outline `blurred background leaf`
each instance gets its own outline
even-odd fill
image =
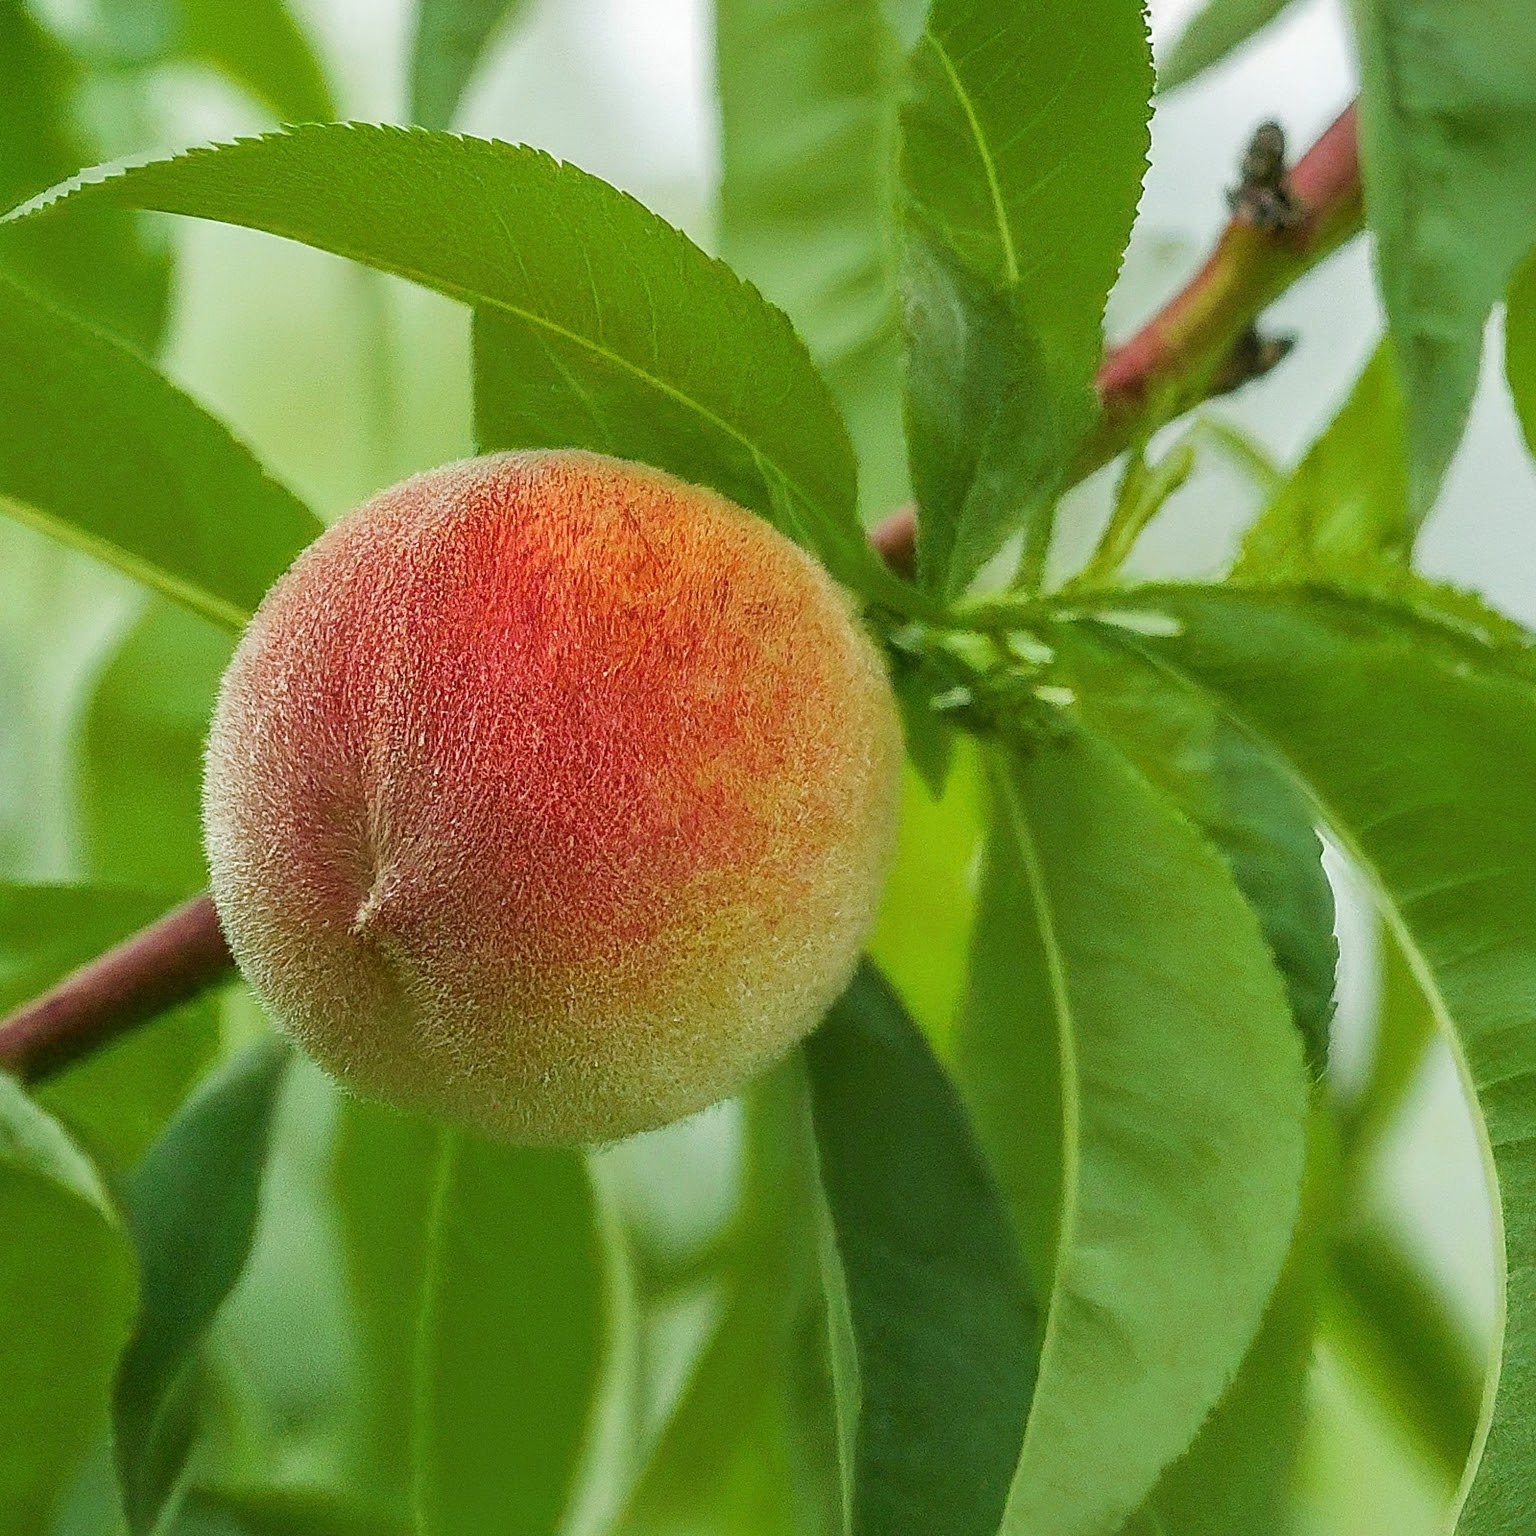
[[[655,1320],[703,1315],[702,1339],[655,1431],[618,1528],[625,1536],[664,1536],[683,1531],[730,1531],[745,1536],[837,1536],[843,1529],[832,1385],[825,1357],[826,1317],[818,1270],[817,1173],[803,1082],[796,1064],[784,1064],[744,1095],[744,1164],[734,1217],[703,1263],[666,1282],[650,1297]]]
[[[136,1170],[124,1196],[143,1278],[138,1319],[120,1366],[114,1395],[115,1449],[129,1529],[136,1534],[152,1531],[177,1487],[197,1433],[196,1353],[218,1310],[240,1276],[251,1251],[275,1105],[291,1056],[286,1044],[269,1035],[226,1064],[191,1097]]]
[[[94,877],[187,895],[207,884],[200,825],[200,791],[203,749],[218,683],[233,647],[232,636],[182,607],[157,599],[126,634],[94,684],[78,727],[76,788],[84,859]]]
[[[1352,0],[1362,77],[1359,129],[1367,213],[1375,241],[1376,264],[1406,410],[1409,510],[1416,523],[1427,514],[1462,435],[1476,385],[1485,323],[1529,246],[1536,219],[1536,15],[1520,0]]]
[[[497,33],[513,25],[526,7],[526,0],[419,0],[411,53],[410,121],[430,129],[449,129],[483,54]]]
[[[185,61],[205,65],[244,89],[282,121],[327,121],[337,116],[325,72],[310,39],[283,0],[94,0],[90,39],[115,65],[141,68]]]
[[[102,560],[219,624],[238,629],[267,587],[320,528],[304,505],[265,474],[252,455],[224,427],[126,347],[0,278],[0,511]],[[110,466],[112,495],[102,496],[98,478]]]
[[[719,0],[715,14],[715,66],[720,115],[722,170],[719,191],[719,238],[722,257],[790,315],[820,366],[847,420],[859,463],[861,508],[867,519],[887,512],[909,495],[900,405],[898,306],[895,279],[895,118],[903,72],[900,46],[879,0]]]
[[[155,349],[165,318],[170,276],[166,253],[143,240],[133,215],[114,211],[93,216],[72,233],[63,229],[0,227],[0,269],[84,316],[125,336],[145,352]],[[0,0],[0,210],[14,205],[101,158],[100,149],[81,131],[79,107],[87,70],[42,28],[21,0]]]
[[[14,1079],[0,1072],[0,1318],[0,1372],[11,1429],[0,1444],[0,1531],[7,1536],[37,1536],[93,1437],[105,1427],[113,1368],[131,1327],[136,1291],[133,1251],[101,1177],[60,1126],[30,1100]]]
[[[615,1360],[628,1346],[611,1230],[596,1197],[581,1153],[507,1147],[428,1121],[350,1099],[342,1104],[336,1163],[348,1279],[362,1323],[368,1393],[364,1418],[370,1486],[410,1514],[422,1536],[477,1536],[498,1526],[529,1533],[556,1532],[572,1507],[596,1425],[597,1405]]]
[[[1220,62],[1280,16],[1295,0],[1203,0],[1203,4],[1185,24],[1173,45],[1169,47],[1157,73],[1158,89],[1165,92],[1177,89]]]

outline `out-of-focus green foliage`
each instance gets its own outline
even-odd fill
[[[1485,322],[1531,244],[1536,214],[1536,15],[1520,0],[1352,0],[1362,73],[1360,140],[1367,207],[1406,415],[1408,505],[1416,523],[1428,512],[1464,428],[1477,380]]]
[[[130,213],[110,212],[88,221],[73,232],[40,227],[0,229],[0,269],[146,349],[154,348],[164,320],[169,272],[164,255],[145,245]],[[0,204],[7,208],[39,192],[100,156],[77,121],[77,110],[87,79],[87,70],[44,30],[21,0],[0,0]]]
[[[8,1077],[0,1073],[0,1212],[5,1236],[0,1251],[0,1378],[4,1381],[6,1410],[17,1432],[6,1435],[0,1453],[0,1531],[7,1536],[31,1536],[43,1526],[78,1457],[103,1426],[111,1375],[130,1328],[135,1296],[133,1253],[101,1176],[67,1134]]]
[[[411,55],[410,120],[432,130],[449,128],[484,51],[498,32],[512,23],[525,8],[526,0],[420,0]]]
[[[1132,447],[1096,547],[1051,591],[1050,536],[1095,493],[1061,503],[1094,420],[1103,310],[1141,194],[1151,87],[1145,20],[1134,0],[717,0],[721,264],[614,186],[534,150],[406,128],[307,127],[114,173],[0,226],[0,507],[9,512],[0,585],[0,1011],[25,1000],[203,883],[197,804],[202,735],[231,634],[320,525],[175,379],[222,406],[328,511],[420,460],[423,442],[614,451],[718,487],[798,538],[850,585],[897,676],[912,757],[897,855],[867,964],[814,1041],[728,1108],[638,1145],[583,1153],[513,1150],[350,1098],[279,1044],[243,989],[194,1003],[30,1092],[0,1077],[0,1536],[253,1536],[881,1536],[914,1527],[961,1536],[1442,1536],[1509,1536],[1536,1500],[1536,1240],[1532,1236],[1536,856],[1518,810],[1536,767],[1536,664],[1524,629],[1412,569],[1414,541],[1460,431],[1488,309],[1507,291],[1507,378],[1528,437],[1536,436],[1536,266],[1510,272],[1531,247],[1533,27],[1514,1],[1358,0],[1367,196],[1391,334],[1293,473],[1268,471],[1228,421]],[[0,203],[18,203],[97,160],[230,112],[332,117],[324,55],[350,100],[367,71],[308,35],[317,8],[191,0],[0,3]],[[1410,1240],[1382,1215],[1379,1168],[1444,1034],[1465,1074],[1499,1198],[1498,1383]],[[1135,585],[1132,546],[1208,473],[1202,450],[1221,433],[1261,469],[1267,497],[1226,585]],[[401,115],[446,128],[516,0],[421,0],[404,45]],[[1318,827],[1364,886],[1384,935],[1372,1049],[1346,1092],[1331,1031],[1340,958]],[[377,269],[297,294],[241,235],[199,227],[165,328],[167,265],[138,223],[153,208],[265,230]],[[1275,0],[1211,0],[1169,55],[1164,86],[1203,70],[1280,12]],[[886,572],[860,531],[917,486],[920,586]],[[464,303],[474,327],[415,304],[384,272]],[[245,92],[210,108],[209,67]],[[122,574],[160,594],[135,608]]]
[[[118,1370],[114,1401],[114,1443],[127,1519],[134,1536],[154,1530],[179,1481],[196,1437],[198,1398],[197,1351],[221,1303],[238,1280],[251,1250],[275,1104],[291,1056],[287,1047],[269,1036],[252,1045],[201,1086],[146,1155],[126,1188],[125,1204],[142,1275],[139,1315]]]
[[[909,494],[902,426],[898,408],[900,347],[896,260],[894,158],[895,117],[902,80],[900,45],[879,0],[827,5],[817,0],[722,0],[716,9],[715,44],[723,159],[719,199],[720,246],[725,259],[788,313],[813,353],[846,416],[859,461],[861,505],[867,517],[886,513]]]
[[[573,1503],[601,1394],[623,1389],[613,1370],[631,1346],[611,1219],[600,1208],[583,1156],[571,1151],[498,1147],[474,1135],[360,1103],[343,1105],[337,1165],[349,1282],[363,1332],[371,1485],[378,1494],[387,1488],[420,1529],[441,1536],[469,1536],[496,1528],[554,1535]]]
[[[311,41],[283,0],[95,0],[91,41],[116,65],[140,68],[186,61],[205,65],[238,84],[284,121],[325,121],[337,116],[328,83]]]
[[[298,500],[267,476],[247,450],[222,426],[125,346],[0,279],[0,512],[86,551],[216,623],[237,629],[300,547],[318,532],[318,524]]]
[[[1217,64],[1274,21],[1292,4],[1292,0],[1207,0],[1187,22],[1158,69],[1158,88],[1163,91],[1172,91]]]

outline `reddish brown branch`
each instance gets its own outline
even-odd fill
[[[196,996],[230,976],[234,963],[222,934],[210,896],[197,896],[62,979],[51,989],[0,1021],[0,1067],[31,1083],[50,1076],[144,1022]]]
[[[1301,158],[1289,175],[1287,190],[1296,207],[1296,218],[1279,223],[1257,217],[1240,194],[1234,199],[1236,210],[1204,264],[1179,293],[1128,340],[1108,353],[1095,381],[1103,408],[1099,426],[1078,461],[1078,479],[1109,462],[1141,435],[1169,421],[1209,397],[1260,375],[1285,349],[1258,345],[1252,329],[1258,316],[1284,290],[1362,227],[1363,206],[1355,107],[1352,103]],[[907,505],[873,529],[871,540],[894,569],[910,575],[915,565],[916,513]]]
[[[1137,438],[1215,393],[1257,375],[1277,349],[1256,342],[1253,322],[1277,295],[1361,227],[1362,199],[1354,107],[1349,107],[1296,165],[1284,190],[1296,214],[1279,221],[1256,216],[1252,204],[1235,197],[1236,211],[1201,270],[1138,333],[1109,353],[1095,381],[1103,406],[1099,429],[1085,450],[1078,470],[1083,477],[1111,460]],[[34,1082],[63,1068],[140,1024],[224,980],[234,968],[209,896],[195,898],[67,977],[45,994],[0,1021],[0,1066]],[[873,530],[870,540],[892,568],[909,577],[915,568],[915,515],[906,506]]]

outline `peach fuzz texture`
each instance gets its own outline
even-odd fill
[[[207,753],[203,819],[216,906],[240,968],[280,1023],[337,1077],[366,1095],[427,1110],[506,1139],[534,1143],[601,1142],[671,1121],[727,1096],[807,1033],[848,981],[872,920],[894,841],[902,738],[886,673],[847,598],[816,562],[766,523],[714,494],[638,465],[575,451],[497,455],[446,466],[383,492],[322,535],[270,591],[240,642],[220,690]]]

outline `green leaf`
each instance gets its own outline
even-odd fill
[[[0,1316],[0,1400],[4,1401],[8,1430],[0,1442],[0,1536],[37,1536],[90,1444],[105,1427],[113,1368],[131,1326],[135,1297],[134,1256],[99,1174],[56,1122],[30,1100],[14,1080],[0,1072]]]
[[[507,1147],[421,1119],[351,1100],[343,1101],[337,1172],[349,1273],[364,1327],[374,1452],[414,1511],[416,1536],[478,1536],[498,1528],[533,1536],[558,1530],[570,1506],[594,1427],[598,1399],[622,1332],[606,1233],[583,1156],[575,1152]]]
[[[170,602],[155,602],[123,638],[93,687],[79,725],[76,755],[79,816],[86,860],[94,878],[136,884],[185,896],[208,883],[200,824],[202,753],[218,684],[233,646],[229,634]]]
[[[1536,828],[1516,808],[1536,771],[1536,693],[1528,660],[1380,602],[1319,592],[1248,592],[1196,589],[1146,589],[1137,604],[1181,632],[1163,637],[1104,629],[1158,661],[1173,687],[1198,689],[1283,760],[1364,876],[1450,1039],[1480,1108],[1484,1142],[1502,1213],[1500,1251],[1505,1267],[1498,1390],[1485,1398],[1477,1440],[1481,1464],[1469,1472],[1459,1497],[1461,1536],[1487,1536],[1521,1529],[1536,1496],[1536,1425],[1527,1409],[1536,1391],[1536,1215],[1527,1195],[1536,1180],[1536,1040]]]
[[[37,1091],[38,1101],[52,1113],[61,1116],[90,1148],[125,1167],[142,1155],[213,1058],[218,1042],[218,1005],[206,999],[183,1007],[145,1029],[137,1030],[55,1078]],[[70,971],[164,914],[173,901],[153,893],[89,886],[0,884],[0,1014],[40,993]]]
[[[1047,1300],[1039,1379],[1003,1530],[1036,1536],[1092,1536],[1115,1529],[1139,1507],[1166,1466],[1185,1451],[1249,1350],[1292,1240],[1303,1168],[1306,1079],[1296,1033],[1258,927],[1221,860],[1147,781],[1092,735],[1063,725],[1061,734],[1028,750],[997,748],[992,757],[995,822],[978,920],[972,986],[955,1052],[962,1085],[1018,1223],[1026,1256]]]
[[[806,1047],[820,1165],[836,1244],[828,1284],[844,1293],[856,1351],[856,1381],[838,1384],[855,1427],[844,1476],[851,1479],[851,1532],[856,1536],[922,1532],[927,1536],[990,1536],[998,1527],[1029,1409],[1038,1321],[1021,1271],[1015,1238],[953,1086],[887,982],[867,962]]]
[[[214,1317],[241,1274],[252,1247],[275,1106],[292,1055],[287,1045],[270,1035],[250,1047],[205,1082],[150,1151],[126,1190],[126,1202],[143,1278],[140,1310],[134,1336],[122,1359],[115,1390],[116,1453],[125,1509],[133,1536],[151,1531],[180,1477],[195,1434],[195,1369],[199,1347]]]
[[[1095,408],[1091,384],[1103,351],[1102,320],[1107,295],[1118,273],[1147,165],[1152,67],[1141,0],[936,0],[911,62],[911,94],[902,116],[901,170],[908,212],[920,238],[948,247],[986,288],[1009,294],[1040,358],[1035,404],[1057,440],[1074,445],[1089,429]],[[922,499],[926,449],[913,438],[914,480],[929,524],[948,519],[963,493],[953,492],[935,509]],[[981,540],[972,538],[966,562],[930,574],[949,590],[961,588],[974,573]],[[1035,485],[1024,475],[1039,468],[1031,459],[1014,494],[1015,511],[1052,492],[1056,476]],[[934,265],[924,260],[909,279],[915,294]],[[920,333],[908,336],[914,359],[924,344]]]
[[[1294,0],[1208,0],[1187,23],[1167,53],[1157,72],[1158,89],[1163,92],[1173,91],[1220,62],[1273,22],[1292,4]]]
[[[269,585],[320,528],[310,512],[270,478],[231,433],[123,344],[43,303],[0,276],[0,512],[99,558],[226,628],[239,628]]]
[[[1505,336],[1505,367],[1506,377],[1527,447],[1536,455],[1536,250],[1516,270],[1506,295]]]
[[[900,414],[899,323],[894,265],[895,117],[904,60],[879,0],[720,0],[715,9],[715,59],[721,123],[720,250],[727,262],[788,313],[822,369],[848,420],[859,462],[863,510],[867,516],[886,511],[909,496]]]
[[[151,251],[140,238],[132,215],[110,210],[86,220],[74,231],[45,227],[0,229],[0,269],[67,307],[127,337],[148,351],[154,347],[164,322],[169,283],[168,265],[162,253]],[[8,207],[71,174],[98,155],[77,133],[77,98],[85,82],[79,66],[29,15],[22,0],[0,0],[0,207]],[[0,310],[9,306],[6,290],[0,290]]]
[[[1223,857],[1238,888],[1254,912],[1280,975],[1314,1075],[1321,1076],[1326,1064],[1338,959],[1334,902],[1310,805],[1280,766],[1206,702],[1189,696],[1171,696],[1157,669],[1126,654],[1123,648],[1074,634],[1059,658],[1062,679],[1076,691],[1078,714],[1116,747],[1185,814]]]
[[[744,1165],[737,1213],[710,1273],[704,1298],[717,1316],[659,1433],[617,1527],[625,1536],[672,1536],[679,1531],[729,1531],[734,1536],[814,1536],[842,1531],[840,1519],[829,1522],[825,1489],[836,1485],[836,1467],[807,1466],[806,1430],[831,1425],[830,1382],[817,1381],[808,1367],[825,1354],[825,1317],[817,1271],[816,1172],[803,1079],[786,1067],[753,1085],[744,1098]]]
[[[183,213],[268,230],[413,280],[476,307],[477,434],[482,448],[581,447],[634,458],[713,488],[765,516],[816,551],[843,579],[872,591],[904,591],[869,550],[855,514],[855,469],[847,436],[830,395],[784,316],[677,230],[608,184],[535,150],[427,131],[356,125],[304,127],[140,166],[64,191],[45,207],[108,204]]]
[[[918,552],[920,573],[928,586],[956,596],[1013,531],[1024,528],[1028,562],[1036,572],[1043,566],[1051,507],[1066,483],[1080,423],[1063,420],[1052,397],[1046,368],[1017,290],[992,288],[914,221],[907,231],[905,324],[909,350],[906,403],[907,433],[912,446],[912,477],[920,508]]]
[[[1392,930],[1378,920],[1377,990],[1368,1072],[1359,1090],[1339,1105],[1340,1131],[1345,1157],[1357,1167],[1367,1166],[1397,1122],[1439,1026],[1430,1002],[1415,978],[1410,961]]]
[[[410,66],[411,121],[430,129],[447,129],[451,125],[467,87],[492,39],[511,25],[526,8],[526,0],[418,0]]]
[[[1297,1469],[1310,1418],[1309,1390],[1322,1296],[1328,1275],[1327,1254],[1338,1171],[1337,1150],[1325,1108],[1313,1111],[1302,1213],[1292,1247],[1255,1341],[1236,1377],[1186,1453],[1168,1469],[1150,1499],[1121,1536],[1293,1536],[1298,1508]]]
[[[1466,1465],[1479,1425],[1486,1371],[1483,1346],[1468,1327],[1448,1309],[1445,1286],[1422,1271],[1387,1218],[1357,1212],[1335,1245],[1332,1261],[1335,1282],[1328,1299],[1330,1332],[1346,1346],[1351,1366],[1453,1487]]]
[[[1464,427],[1477,382],[1484,324],[1531,243],[1536,220],[1536,17],[1525,0],[1352,0],[1363,81],[1359,126],[1367,214],[1375,240],[1377,269],[1406,403],[1410,509],[1416,523],[1427,514]]]
[[[413,1536],[404,1520],[361,1507],[333,1493],[320,1489],[274,1487],[198,1489],[189,1494],[178,1516],[173,1536]]]
[[[140,67],[185,61],[204,64],[248,92],[280,118],[288,121],[329,120],[337,116],[330,89],[311,42],[283,0],[103,0],[97,7],[102,46],[118,63]]]
[[[1248,532],[1234,575],[1251,579],[1296,581],[1370,575],[1386,563],[1407,564],[1421,518],[1411,515],[1408,480],[1408,450],[1403,398],[1389,341],[1374,351],[1343,406]]]

